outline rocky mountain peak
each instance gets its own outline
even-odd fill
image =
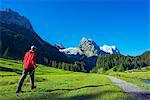
[[[18,13],[14,11],[10,8],[6,8],[4,11],[9,13],[18,14]]]
[[[7,8],[3,11],[0,11],[1,18],[0,23],[11,24],[15,24],[23,27],[29,30],[33,31],[33,30],[32,26],[30,22],[26,17],[22,16],[17,12],[16,12],[9,8]]]
[[[86,54],[84,55],[91,56],[95,56],[99,54],[100,50],[99,46],[91,39],[86,39],[88,38],[83,37],[80,42],[80,46],[79,47],[81,50],[82,51]]]
[[[80,42],[81,45],[84,45],[88,40],[84,37],[83,37]]]
[[[95,45],[97,44],[93,41],[95,40],[84,38],[86,37],[83,37],[80,42],[80,45],[86,45],[87,44],[91,45]]]
[[[120,53],[116,46],[112,46],[106,45],[101,46],[97,45],[93,39],[88,39],[85,37],[83,37],[80,42],[80,43],[79,47],[76,47],[72,48],[74,47],[70,48],[62,49],[60,51],[68,55],[72,54],[70,55],[75,55],[79,54],[84,55],[88,57],[97,56],[100,54],[118,54]]]
[[[54,45],[56,48],[60,50],[61,49],[65,49],[65,47],[60,43],[58,43]]]

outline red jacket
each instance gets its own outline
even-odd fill
[[[36,63],[36,52],[34,51],[29,50],[28,53],[27,51],[24,57],[24,69],[31,69],[35,67]]]

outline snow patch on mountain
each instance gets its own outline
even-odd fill
[[[54,45],[57,49],[65,49],[65,48],[62,44],[58,43]]]
[[[100,50],[101,50],[107,53],[112,54],[118,54],[119,52],[119,51],[116,46],[112,45],[114,46],[104,45],[101,47],[100,45]]]
[[[83,37],[80,42],[80,43],[79,47],[74,47],[63,49],[59,49],[59,51],[67,55],[84,55],[88,57],[97,56],[100,54],[118,54],[120,53],[116,46],[111,46],[107,45],[99,46],[93,41],[95,40],[84,38],[86,37]]]
[[[75,47],[72,47],[64,49],[59,49],[59,51],[64,53],[67,54],[74,55],[78,55],[76,54],[82,55],[84,53],[79,49],[81,48]]]

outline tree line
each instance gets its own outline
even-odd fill
[[[113,68],[114,71],[123,71],[133,69],[140,69],[141,67],[150,66],[150,51],[148,51],[139,56],[126,56],[119,54],[103,54],[99,55],[97,60],[96,67],[91,70],[91,72],[95,72],[96,73],[100,71],[106,71],[112,68]]]
[[[50,66],[56,68],[62,69],[70,71],[79,72],[87,72],[87,70],[86,70],[84,62],[77,61],[73,63],[57,62],[58,61],[50,61]]]

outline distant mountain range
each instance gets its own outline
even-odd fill
[[[85,38],[86,37],[83,37],[80,42],[80,43],[79,47],[77,47],[63,48],[65,47],[61,44],[54,45],[59,49],[59,51],[67,55],[68,56],[84,55],[88,57],[97,56],[100,54],[120,54],[120,53],[116,46],[111,46],[105,45],[101,46],[101,47],[96,44],[94,40]]]

